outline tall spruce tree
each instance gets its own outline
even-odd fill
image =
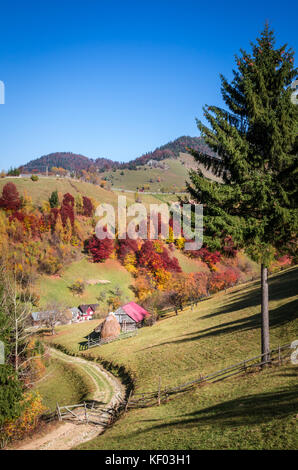
[[[206,142],[217,155],[217,159],[204,153],[192,152],[196,160],[222,178],[222,183],[210,181],[204,178],[201,171],[190,171],[189,193],[198,202],[204,204],[204,242],[211,247],[219,248],[223,239],[228,233],[240,247],[244,247],[253,258],[261,264],[261,288],[262,292],[261,309],[262,326],[261,331],[262,350],[265,362],[269,360],[270,342],[269,344],[268,267],[275,253],[289,253],[297,255],[297,182],[297,159],[298,141],[297,137],[298,109],[291,100],[291,84],[297,75],[297,71],[294,67],[294,51],[285,45],[276,49],[274,34],[267,24],[252,48],[251,54],[240,49],[241,56],[236,56],[237,69],[233,71],[233,79],[230,83],[225,77],[221,76],[221,91],[227,110],[214,106],[204,107],[204,114],[210,126],[197,121],[198,127]]]

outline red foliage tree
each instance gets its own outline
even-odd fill
[[[127,238],[125,239],[118,239],[117,248],[117,252],[118,258],[122,261],[123,261],[126,255],[130,253],[136,253],[138,250],[138,242],[133,239]]]
[[[109,258],[113,251],[114,247],[114,240],[107,238],[100,240],[95,236],[97,235],[93,235],[93,237],[85,242],[85,250],[89,253],[91,254],[94,263],[100,262],[104,262],[103,261]]]
[[[67,194],[64,194],[63,198],[62,205],[68,205],[72,207],[73,209],[74,207],[74,203],[75,205],[74,197],[69,193],[65,193]]]
[[[204,262],[211,268],[217,263],[221,260],[221,255],[219,251],[211,252],[207,247],[203,247],[198,250],[185,250],[185,253],[189,256],[195,258],[199,258]]]
[[[92,217],[93,213],[94,210],[93,205],[91,201],[88,197],[83,196],[83,215],[88,217]]]
[[[138,254],[138,263],[140,267],[146,267],[149,271],[154,272],[158,269],[163,269],[170,272],[182,272],[178,262],[177,258],[170,256],[167,248],[160,243],[155,241],[146,240],[143,244]]]
[[[237,283],[239,278],[239,274],[236,270],[231,267],[227,267],[221,272],[214,272],[210,275],[209,282],[209,292],[214,293],[224,289],[226,289],[233,286]]]
[[[72,205],[70,204],[63,204],[60,210],[60,213],[62,221],[64,227],[66,226],[67,220],[69,217],[72,227],[74,224],[74,210]]]
[[[12,182],[6,184],[3,188],[2,192],[2,196],[0,199],[0,207],[1,207],[5,210],[10,210],[17,211],[19,210],[21,206],[21,202],[19,194],[16,187]]]

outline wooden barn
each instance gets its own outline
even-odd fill
[[[144,319],[150,315],[148,311],[147,311],[142,307],[134,302],[130,302],[120,307],[114,312],[113,312],[120,325],[122,332],[130,331],[134,330],[140,326]]]

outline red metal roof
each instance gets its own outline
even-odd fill
[[[138,322],[142,321],[145,317],[149,315],[149,312],[147,311],[139,305],[134,302],[129,302],[121,307],[126,313],[126,314],[136,322]]]

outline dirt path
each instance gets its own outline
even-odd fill
[[[105,430],[102,424],[98,425],[86,424],[87,423],[77,424],[70,422],[63,422],[45,435],[41,436],[36,435],[15,447],[16,450],[68,450],[99,435]],[[120,381],[98,364],[79,357],[72,357],[51,348],[50,351],[52,356],[69,363],[75,364],[80,367],[84,368],[85,373],[89,375],[95,386],[95,390],[92,399],[102,402],[105,407],[112,407],[123,401],[125,394],[125,390]],[[104,417],[105,413],[102,413],[100,416]]]

